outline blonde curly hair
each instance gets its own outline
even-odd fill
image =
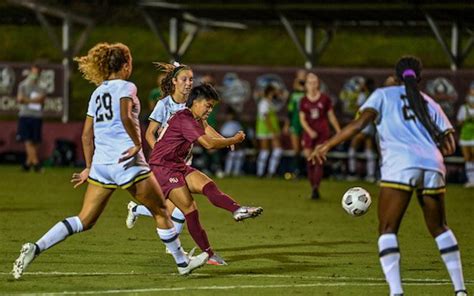
[[[103,43],[99,43],[89,50],[87,56],[77,57],[73,58],[78,64],[78,69],[82,74],[84,78],[94,84],[98,85],[108,78],[113,73],[119,72],[125,64],[126,64],[130,61],[131,55],[129,48],[125,44],[117,43],[110,44],[105,42]]]

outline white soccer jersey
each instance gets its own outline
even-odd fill
[[[382,169],[396,171],[410,168],[417,168],[437,171],[445,175],[445,168],[442,155],[426,129],[416,117],[414,113],[410,108],[406,95],[405,86],[393,86],[377,89],[361,107],[360,111],[371,109],[376,111],[378,115],[375,122],[379,138],[379,142],[382,158]],[[422,94],[428,105],[429,112],[434,121],[441,131],[446,131],[453,128],[451,124],[438,104],[433,101],[428,95]]]
[[[148,118],[161,124],[161,126],[165,125],[171,116],[177,112],[186,108],[185,103],[178,103],[174,101],[170,95],[158,101],[154,109]]]
[[[98,164],[110,164],[117,163],[123,152],[135,145],[127,133],[122,123],[120,115],[120,100],[124,98],[131,99],[133,102],[132,114],[135,127],[140,136],[140,129],[138,117],[140,110],[140,102],[137,96],[137,89],[134,83],[118,79],[105,81],[92,93],[90,100],[87,115],[94,118],[94,144],[95,146],[93,158],[93,163]],[[141,151],[138,157],[144,158]]]

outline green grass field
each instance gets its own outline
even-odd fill
[[[377,223],[376,212],[378,188],[371,184],[324,180],[321,188],[322,200],[313,202],[307,198],[309,186],[305,180],[292,181],[245,178],[217,180],[220,187],[242,203],[262,206],[265,210],[262,216],[254,220],[236,223],[227,212],[212,207],[203,196],[196,196],[201,212],[202,221],[214,249],[230,263],[224,267],[206,266],[187,277],[178,277],[172,258],[166,254],[149,218],[140,218],[134,229],[128,230],[124,223],[129,195],[123,191],[116,192],[95,228],[90,231],[73,236],[44,253],[33,262],[21,280],[15,281],[9,273],[23,243],[36,240],[54,224],[66,217],[76,215],[80,209],[85,188],[73,190],[68,180],[74,170],[50,168],[43,175],[21,173],[17,167],[1,166],[0,171],[0,218],[0,294],[32,293],[59,294],[83,294],[189,295],[387,295],[388,291],[379,264],[377,253]],[[440,259],[435,243],[427,232],[417,202],[413,200],[401,227],[399,239],[402,256],[402,273],[406,295],[452,295],[452,289],[446,270]],[[448,220],[457,237],[461,249],[467,286],[472,292],[474,284],[474,218],[474,191],[463,188],[459,185],[450,185],[448,189],[447,208]],[[372,193],[373,205],[367,216],[353,218],[344,213],[340,205],[340,198],[346,189],[360,184]],[[189,250],[194,244],[186,230],[181,237],[184,248]]]

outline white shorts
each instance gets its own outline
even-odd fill
[[[151,171],[148,165],[143,161],[137,161],[135,158],[127,162],[114,164],[92,164],[88,180],[89,183],[106,188],[114,189],[119,187],[125,189],[142,180],[147,178],[151,175]]]
[[[384,170],[382,167],[380,186],[398,189],[411,192],[416,189],[423,194],[435,194],[444,193],[446,190],[445,185],[446,187],[445,176],[441,172],[416,168],[404,169],[395,171],[393,170]]]

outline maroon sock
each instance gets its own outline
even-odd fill
[[[314,170],[314,174],[313,179],[314,177],[313,184],[314,184],[313,188],[319,188],[319,186],[321,182],[323,175],[323,166],[319,165],[315,165]]]
[[[312,189],[314,189],[315,186],[314,185],[315,165],[310,162],[307,162],[307,176],[310,183]]]
[[[212,181],[208,183],[203,187],[202,192],[209,200],[214,206],[227,210],[233,213],[235,211],[239,208],[240,208],[240,205],[230,197],[224,193],[219,190],[216,185],[213,181]]]
[[[199,215],[197,210],[195,210],[185,215],[185,216],[189,233],[190,233],[193,239],[202,251],[208,253],[210,258],[214,254],[210,246],[207,235],[205,231],[201,226],[199,219]]]

